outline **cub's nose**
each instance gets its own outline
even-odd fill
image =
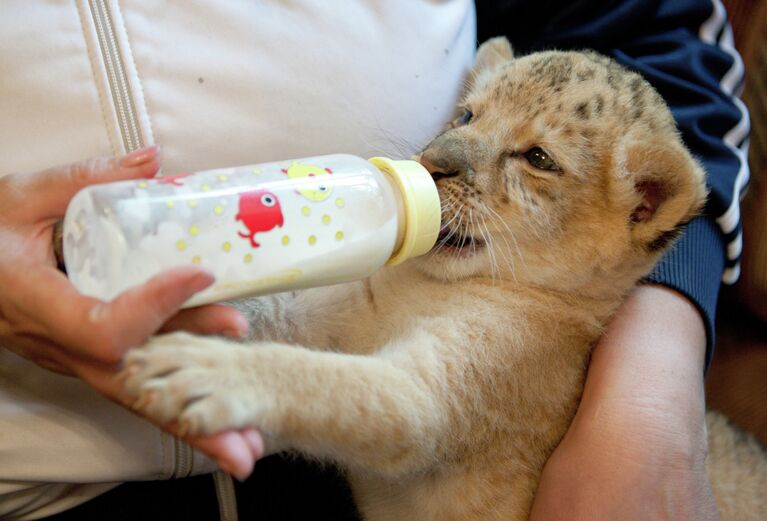
[[[429,172],[435,182],[442,178],[458,176],[461,173],[457,170],[449,168],[448,162],[443,159],[427,157],[427,153],[421,154],[420,162]]]

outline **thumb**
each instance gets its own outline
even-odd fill
[[[162,326],[193,295],[211,285],[214,280],[212,275],[195,266],[182,266],[169,269],[153,277],[146,283],[130,288],[110,302],[104,302],[94,298],[79,294],[63,274],[54,269],[31,271],[24,277],[10,278],[2,289],[11,295],[11,300],[17,294],[18,313],[27,317],[35,317],[37,323],[29,326],[34,333],[64,347],[68,353],[85,361],[111,365],[119,363],[128,348],[142,343]]]
[[[56,167],[36,173],[7,176],[6,180],[10,183],[7,194],[19,204],[14,205],[26,215],[16,215],[27,222],[59,218],[64,215],[67,205],[78,191],[90,185],[133,179],[152,178],[160,168],[160,147],[155,145],[137,150],[118,158],[96,158]]]

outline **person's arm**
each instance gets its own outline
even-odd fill
[[[214,282],[211,275],[196,267],[182,267],[163,272],[144,284],[128,290],[109,303],[79,294],[56,265],[52,239],[54,224],[62,218],[68,203],[78,190],[90,184],[153,177],[160,167],[159,148],[150,147],[117,159],[96,159],[34,173],[10,174],[0,178],[0,323],[0,348],[8,349],[45,368],[81,378],[104,395],[128,407],[116,377],[124,353],[131,347],[142,343],[155,332],[183,329],[203,334],[225,334],[240,338],[247,333],[247,321],[233,308],[221,305],[211,305],[180,311],[181,304]],[[223,468],[240,477],[246,476],[263,450],[263,443],[255,431],[225,433],[205,439],[186,439],[216,459],[223,459]]]
[[[645,285],[635,289],[593,352],[583,397],[575,418],[565,437],[547,463],[536,496],[530,521],[673,520],[716,521],[718,517],[704,465],[707,448],[702,370],[705,348],[705,331],[699,312],[686,298],[663,286]]]

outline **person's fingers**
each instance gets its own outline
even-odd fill
[[[216,334],[225,335],[234,339],[242,339],[247,336],[249,328],[248,322],[238,310],[230,306],[219,304],[212,304],[203,306],[182,310],[163,325],[158,332],[162,333],[180,330],[206,335]]]
[[[36,364],[43,368],[52,372],[60,374],[66,376],[76,376],[76,374],[73,370],[57,361],[48,359],[36,359],[38,360],[33,360]]]
[[[260,452],[254,449],[254,444],[240,432],[234,431],[228,431],[207,437],[190,437],[184,438],[188,443],[205,453],[214,460],[222,470],[242,481],[250,475],[256,462],[263,455],[263,448]],[[255,430],[250,430],[249,438],[261,437]]]
[[[241,431],[243,438],[250,448],[252,453],[257,460],[263,456],[265,449],[265,444],[262,436],[256,429],[248,428]]]
[[[240,431],[228,431],[209,436],[188,436],[184,438],[188,443],[206,454],[212,459],[225,471],[238,479],[243,480],[250,475],[257,460],[264,455],[264,442],[259,432],[251,428]],[[73,361],[74,366],[77,370],[77,374],[97,390],[114,401],[136,412],[128,395],[124,392],[121,381],[115,377],[113,370]],[[179,427],[176,423],[161,425],[157,424],[163,429],[176,436],[180,436]]]
[[[184,436],[184,440],[210,457],[226,472],[241,480],[245,479],[252,471],[256,461],[264,455],[264,442],[259,432],[252,428],[247,428],[240,431],[228,431],[209,436]],[[73,366],[77,368],[77,374],[97,390],[111,399],[139,414],[134,408],[134,403],[124,391],[121,380],[115,377],[114,370],[83,363],[76,361],[72,361]],[[176,436],[181,437],[178,423],[167,424],[158,424],[162,429]]]
[[[160,147],[155,145],[135,151],[119,158],[95,158],[34,173],[9,175],[2,180],[4,195],[7,203],[16,206],[17,218],[22,222],[32,222],[46,219],[59,218],[64,215],[67,205],[77,192],[88,185],[133,179],[152,178],[160,169]]]
[[[16,280],[9,292],[16,295],[14,304],[21,315],[23,333],[29,333],[44,337],[71,350],[72,354],[105,364],[118,364],[128,347],[140,344],[159,329],[168,319],[177,313],[181,305],[193,295],[209,286],[214,280],[212,275],[198,267],[189,266],[170,269],[157,275],[144,284],[131,288],[109,303],[79,294],[64,275],[52,268],[30,272],[23,281]]]
[[[61,347],[39,336],[28,334],[15,334],[7,330],[4,324],[0,322],[0,338],[4,340],[3,346],[21,356],[50,371],[70,376],[75,374],[73,369],[66,364],[67,360],[63,360],[58,356],[60,352]]]
[[[107,332],[107,336],[119,333],[119,338],[112,338],[111,351],[115,361],[121,358],[127,348],[143,343],[147,338],[158,331],[168,319],[177,314],[181,306],[196,293],[210,286],[214,281],[214,277],[209,273],[197,267],[185,266],[164,271],[143,284],[127,290],[111,302],[92,307],[88,313],[88,317],[97,327]],[[92,346],[94,350],[99,346]]]

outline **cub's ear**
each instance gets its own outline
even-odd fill
[[[478,74],[482,72],[495,69],[500,65],[512,60],[514,56],[512,48],[510,43],[506,37],[500,36],[489,39],[478,48],[473,69],[473,74]]]
[[[629,199],[632,209],[629,216],[632,237],[636,243],[651,251],[663,249],[681,232],[682,227],[699,213],[704,205],[707,193],[704,170],[679,141],[665,142],[645,136],[646,139],[633,141],[626,147],[625,168],[631,187],[631,195]]]
[[[506,37],[501,36],[492,38],[484,42],[478,49],[473,67],[466,82],[466,93],[476,85],[480,83],[479,78],[486,74],[494,72],[498,67],[514,59],[511,45]]]

